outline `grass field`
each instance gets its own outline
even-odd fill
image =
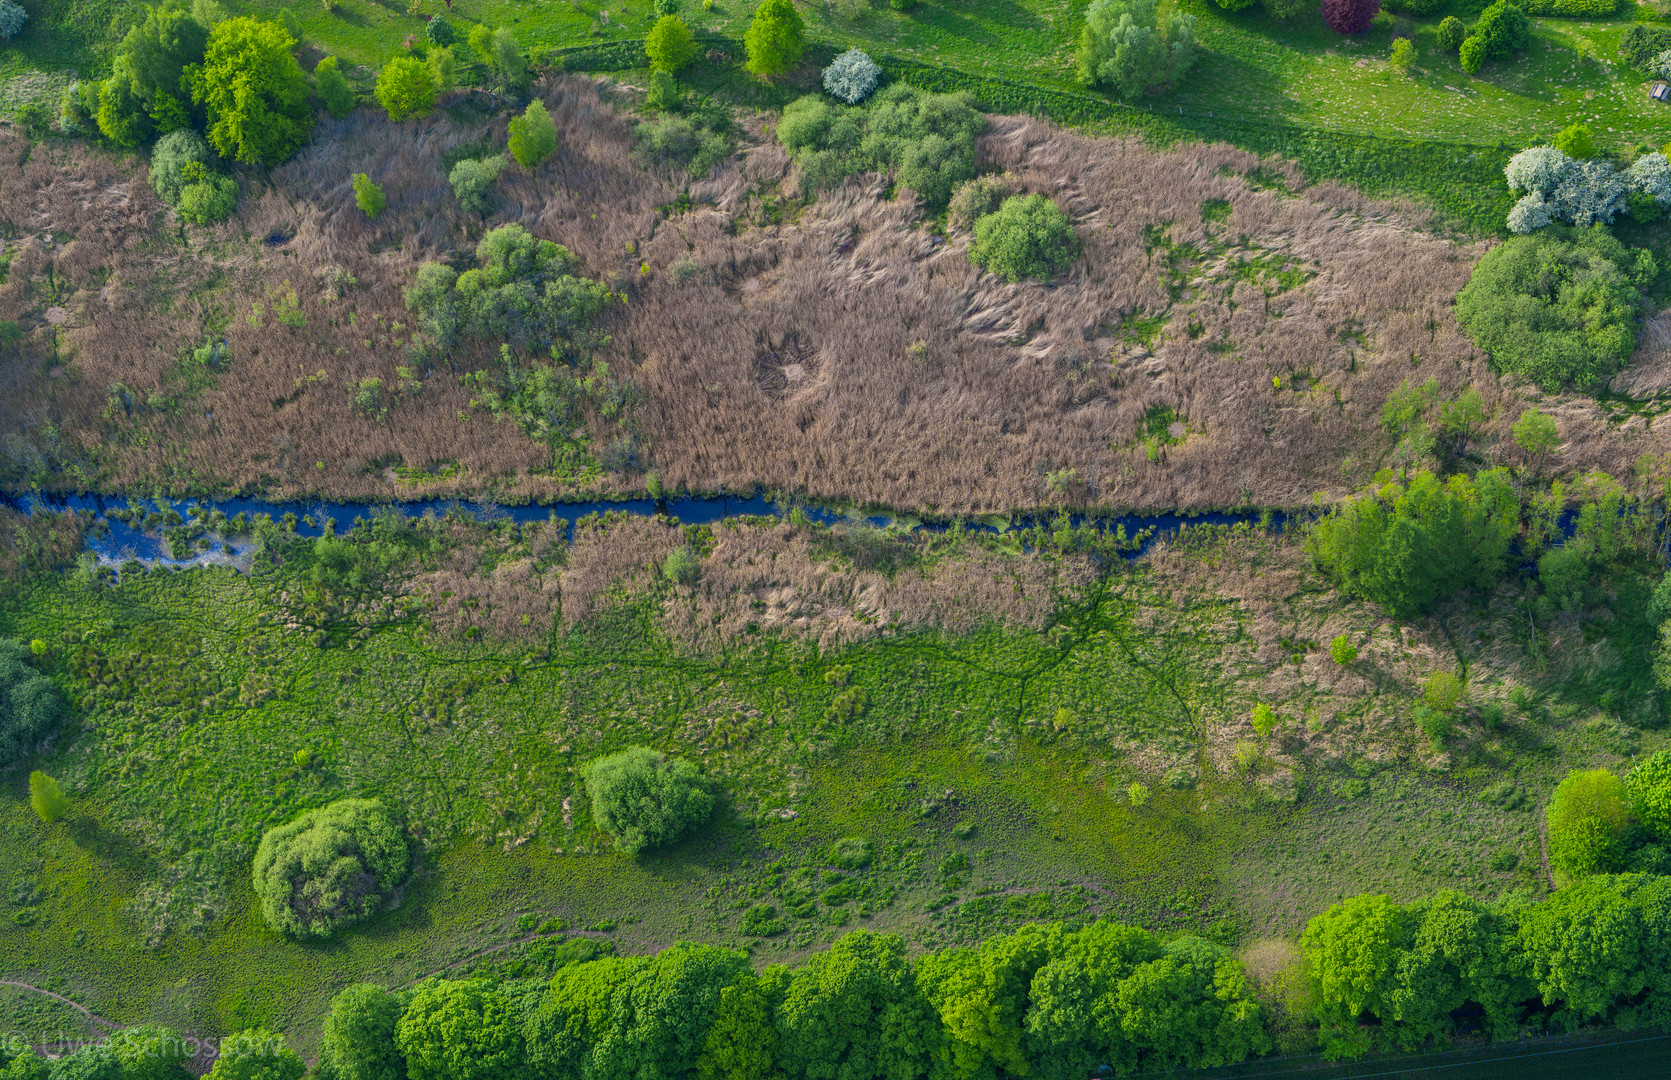
[[[1446,885],[1486,898],[1541,878],[1532,808],[1570,764],[1610,764],[1662,741],[1597,722],[1590,671],[1546,668],[1533,703],[1494,731],[1465,731],[1435,760],[1399,721],[1406,667],[1445,647],[1475,666],[1482,693],[1503,691],[1498,603],[1456,606],[1437,623],[1399,631],[1325,592],[1301,590],[1366,633],[1365,694],[1337,686],[1332,706],[1307,689],[1274,698],[1264,672],[1245,671],[1239,644],[1274,633],[1245,603],[1174,587],[1191,565],[1266,565],[1284,593],[1291,541],[1246,533],[1172,554],[1164,567],[1117,568],[1062,604],[1042,629],[994,625],[970,634],[900,630],[825,649],[791,635],[742,633],[731,646],[693,652],[662,633],[656,612],[678,598],[665,586],[623,580],[600,611],[570,630],[539,631],[522,644],[458,636],[413,614],[297,632],[298,549],[285,570],[125,573],[119,586],[36,577],[0,607],[0,635],[48,641],[48,666],[84,718],[81,732],[35,764],[61,779],[75,800],[69,819],[47,827],[30,814],[21,772],[7,780],[0,825],[10,919],[0,921],[0,965],[14,978],[65,994],[120,1024],[152,1019],[202,1033],[270,1023],[310,1046],[329,994],[352,979],[405,983],[437,971],[536,971],[562,934],[641,953],[686,938],[750,947],[762,962],[797,956],[857,924],[900,931],[917,948],[976,940],[1026,920],[1110,915],[1164,930],[1195,930],[1231,943],[1289,934],[1336,897],[1372,888],[1410,899]],[[423,854],[397,909],[324,945],[295,944],[262,926],[246,872],[254,842],[264,827],[343,795],[377,795],[400,809]],[[696,758],[728,793],[715,823],[685,845],[636,859],[614,855],[590,822],[576,769],[599,753],[634,743]],[[1245,716],[1257,694],[1296,719],[1263,748],[1249,739]],[[866,837],[875,859],[859,872],[834,869],[827,854],[837,839]],[[492,559],[516,556],[519,541],[502,529],[469,540]],[[1320,664],[1302,614],[1279,646]],[[764,937],[744,934],[743,915],[764,904],[783,925]],[[1507,776],[1526,796],[1488,804],[1480,792]],[[47,1026],[69,1018],[36,1003],[16,1023]]]

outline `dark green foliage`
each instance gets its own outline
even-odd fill
[[[20,35],[28,19],[28,11],[13,0],[0,0],[0,41],[8,41]]]
[[[204,139],[193,130],[181,130],[164,135],[153,148],[150,164],[150,184],[160,199],[171,205],[179,206],[183,189],[192,184],[203,182],[211,169],[215,156]]]
[[[268,924],[277,930],[300,937],[324,937],[375,912],[393,888],[405,877],[408,865],[407,842],[386,808],[376,800],[346,799],[304,814],[291,823],[269,829],[262,837],[253,865],[254,885]]]
[[[1646,70],[1651,70],[1659,54],[1667,49],[1671,49],[1671,27],[1645,25],[1641,23],[1635,23],[1626,29],[1620,39],[1619,54],[1633,65]]]
[[[348,986],[334,997],[322,1031],[322,1051],[340,1080],[405,1080],[405,1064],[395,1045],[396,1028],[405,1007],[405,999],[378,985],[363,983]]]
[[[714,808],[716,798],[693,764],[639,746],[592,762],[585,773],[594,820],[599,829],[611,837],[619,850],[629,854],[670,843],[709,818]]]
[[[1437,37],[1440,45],[1447,51],[1457,51],[1467,35],[1465,24],[1456,16],[1446,16],[1440,23],[1437,32]]]
[[[756,978],[751,975],[721,989],[713,1021],[692,1075],[697,1080],[783,1080],[783,1074],[776,1064],[779,1038],[774,1020],[773,1005]]]
[[[669,73],[660,71],[653,71],[650,77],[645,102],[648,107],[655,110],[675,110],[682,104],[682,92],[676,77]]]
[[[356,97],[353,89],[339,69],[339,59],[334,56],[325,56],[316,66],[314,73],[316,90],[331,115],[336,118],[344,118],[354,109]]]
[[[425,35],[427,39],[431,44],[441,47],[449,47],[457,41],[457,34],[443,15],[437,14],[430,18],[426,24]]]
[[[192,119],[186,107],[188,95],[182,84],[187,72],[204,62],[210,31],[185,8],[171,5],[147,8],[146,19],[128,31],[117,51],[112,78],[125,81],[151,121],[156,133],[163,134],[191,125]],[[108,130],[106,136],[116,139]]]
[[[1628,1025],[1665,1023],[1671,1016],[1671,961],[1664,944],[1667,913],[1671,911],[1671,878],[1634,875],[1593,876],[1557,893],[1543,903],[1523,906],[1514,912],[1519,922],[1516,946],[1544,1004],[1558,1006],[1552,1021],[1568,1031],[1586,1023],[1608,1020]]]
[[[237,1033],[222,1040],[217,1058],[209,1076],[213,1080],[300,1080],[307,1070],[306,1064],[296,1052],[285,1046],[283,1037],[263,1028],[256,1028]]]
[[[290,52],[296,42],[277,24],[239,16],[217,24],[210,33],[202,67],[191,73],[192,100],[206,108],[206,138],[220,155],[250,165],[273,166],[291,157],[307,136],[313,121],[306,77]]]
[[[438,981],[432,979],[417,987],[396,1027],[396,1047],[404,1059],[409,1080],[520,1080],[527,1076],[527,1059],[517,1009],[496,987],[481,981]]]
[[[1389,483],[1341,504],[1314,526],[1306,545],[1319,566],[1344,589],[1380,604],[1397,617],[1407,618],[1428,610],[1438,598],[1468,586],[1488,586],[1500,576],[1508,549],[1519,528],[1520,503],[1503,469],[1482,471],[1473,478],[1454,476],[1443,482],[1424,469],[1404,484]]]
[[[1531,40],[1530,22],[1521,8],[1502,0],[1498,0],[1482,12],[1470,35],[1479,38],[1483,44],[1483,54],[1486,59],[1502,59],[1526,49]]]
[[[865,169],[894,170],[899,186],[915,190],[929,205],[945,206],[956,186],[974,177],[975,138],[986,127],[986,120],[964,96],[925,94],[905,84],[895,84],[872,96],[866,109],[842,106],[817,96],[803,97],[786,107],[776,133],[802,169],[804,186],[814,191],[835,186],[848,175]]]
[[[419,314],[427,331],[443,349],[450,349],[462,338],[492,338],[506,341],[519,350],[554,351],[563,356],[583,351],[592,343],[586,331],[608,301],[609,293],[597,282],[573,276],[578,263],[570,251],[552,242],[535,238],[519,225],[504,225],[489,231],[475,247],[476,267],[461,274],[445,263],[424,263],[403,296],[408,307]]]
[[[28,648],[11,641],[0,638],[0,762],[9,763],[24,755],[30,747],[52,733],[57,724],[61,710],[59,695],[51,680],[30,666]]]
[[[974,239],[969,249],[969,258],[976,265],[1010,282],[1028,279],[1048,280],[1063,272],[1080,254],[1080,243],[1072,223],[1055,202],[1040,194],[1006,198],[997,211],[979,218],[974,225]]]
[[[117,72],[102,82],[99,87],[98,107],[95,114],[95,120],[101,133],[116,146],[129,148],[137,146],[151,137],[154,129],[143,100],[133,92],[131,80],[119,66]]]
[[[1624,853],[1623,843],[1630,818],[1625,785],[1607,769],[1574,770],[1557,786],[1550,798],[1546,813],[1549,861],[1558,885],[1598,873],[1607,873],[1618,869]]]

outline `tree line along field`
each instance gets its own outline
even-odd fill
[[[1246,949],[1274,1004],[1300,925],[1343,895],[1380,890],[1413,902],[1443,887],[1485,900],[1545,881],[1536,810],[1569,767],[1627,766],[1663,742],[1636,685],[1650,660],[1644,623],[1652,571],[1626,548],[1585,607],[1537,607],[1538,585],[1520,580],[1442,603],[1433,617],[1402,625],[1321,583],[1291,534],[1203,529],[1128,565],[1109,540],[1064,526],[1018,538],[973,534],[902,539],[766,519],[693,530],[625,517],[582,524],[571,544],[546,528],[385,522],[345,540],[297,541],[264,526],[256,572],[74,572],[10,579],[0,636],[33,641],[81,729],[35,760],[68,794],[68,815],[45,826],[19,798],[3,810],[12,918],[0,926],[0,949],[13,969],[119,1023],[157,1022],[204,1033],[270,1026],[308,1050],[332,993],[352,980],[405,986],[428,974],[537,973],[560,938],[637,955],[688,939],[750,949],[757,961],[793,960],[857,927],[900,933],[913,949],[976,943],[1030,921],[1104,917]],[[415,869],[384,913],[323,943],[296,942],[265,928],[249,883],[249,862],[263,830],[346,795],[382,799],[412,838]],[[593,823],[583,768],[601,755],[637,744],[694,761],[722,795],[717,811],[686,840],[633,857],[618,853]],[[1430,739],[1411,716],[1434,672],[1461,669],[1471,697],[1446,734]],[[698,552],[694,575],[665,571],[682,543]],[[1344,664],[1325,643],[1355,642]]]

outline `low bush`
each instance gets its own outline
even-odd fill
[[[1437,38],[1441,47],[1452,52],[1459,50],[1467,35],[1465,24],[1458,18],[1454,16],[1446,16],[1440,23],[1437,29]]]
[[[345,799],[303,814],[292,822],[269,829],[260,840],[253,866],[254,885],[265,919],[273,929],[298,937],[325,937],[374,913],[408,872],[408,853],[405,839],[388,810],[377,800]]]
[[[455,44],[458,39],[456,32],[446,18],[440,14],[436,14],[429,19],[425,28],[425,37],[430,44],[445,48]]]
[[[352,176],[351,181],[357,207],[365,214],[368,219],[375,220],[386,207],[386,198],[380,186],[371,181],[366,173],[357,173]]]
[[[639,746],[592,762],[584,771],[595,824],[625,853],[632,854],[673,842],[712,815],[716,798],[693,764]]]
[[[59,820],[67,813],[69,806],[69,799],[55,779],[40,771],[32,771],[28,780],[31,807],[43,823],[51,824]]]
[[[398,122],[413,116],[427,115],[434,107],[437,95],[435,80],[427,64],[421,60],[410,57],[397,57],[389,61],[379,73],[375,85],[375,96],[388,112],[390,119]]]
[[[1588,125],[1575,123],[1560,131],[1552,141],[1553,148],[1576,160],[1586,160],[1596,156],[1592,132]]]
[[[700,573],[700,557],[693,547],[685,545],[674,549],[668,554],[663,564],[663,574],[666,579],[677,584],[687,585],[692,584]]]
[[[1654,278],[1657,268],[1649,251],[1628,248],[1601,228],[1570,229],[1553,226],[1533,236],[1516,236],[1485,254],[1456,300],[1457,320],[1472,340],[1489,353],[1494,370],[1535,383],[1548,392],[1569,387],[1589,392],[1599,388],[1627,363],[1637,340],[1637,319],[1643,303],[1640,289]]]
[[[1551,796],[1546,812],[1549,864],[1559,886],[1593,874],[1606,873],[1619,868],[1623,856],[1622,844],[1630,821],[1626,785],[1605,768],[1586,771],[1573,770],[1563,779]]]
[[[449,181],[460,204],[465,208],[484,215],[490,211],[497,202],[496,180],[508,163],[503,156],[495,155],[480,159],[464,159],[455,163],[448,176]]]
[[[1528,15],[1539,16],[1554,16],[1576,18],[1600,18],[1608,16],[1618,9],[1621,0],[1525,0],[1524,9]]]
[[[1389,62],[1395,69],[1406,73],[1414,66],[1416,59],[1416,51],[1412,42],[1407,38],[1400,37],[1394,40],[1390,51]]]
[[[977,220],[998,210],[1013,191],[1012,183],[1007,176],[989,175],[966,181],[956,188],[948,205],[948,227],[955,230],[967,231],[972,230]]]
[[[649,108],[659,111],[676,110],[682,103],[682,91],[676,77],[667,72],[653,71],[650,76],[645,102]]]
[[[655,120],[639,124],[636,130],[639,156],[648,165],[687,174],[694,178],[706,177],[732,150],[731,140],[724,132],[705,125],[700,117],[693,119],[676,116],[664,115]]]
[[[868,108],[854,109],[814,96],[803,97],[786,107],[777,127],[777,137],[801,168],[804,186],[813,191],[837,186],[846,176],[866,169],[893,170],[899,186],[916,191],[930,206],[945,206],[955,186],[975,176],[975,139],[988,123],[965,96],[926,94],[908,85],[895,84],[874,95]]]
[[[30,654],[28,648],[6,639],[0,639],[0,764],[10,764],[25,755],[31,747],[53,732],[60,717],[61,701],[52,681],[29,665]]]
[[[173,206],[179,206],[182,192],[188,185],[201,182],[213,167],[216,156],[207,143],[196,131],[183,129],[165,135],[157,141],[153,149],[150,162],[150,183],[153,190],[163,201]]]
[[[872,94],[878,87],[881,77],[881,68],[861,49],[853,48],[839,54],[822,72],[822,85],[827,93],[848,105],[858,105]]]
[[[976,265],[1010,282],[1028,279],[1048,280],[1058,275],[1080,256],[1081,244],[1071,221],[1055,202],[1040,194],[1007,197],[996,212],[980,217],[973,226],[974,239],[969,248],[969,258]]]
[[[194,224],[207,225],[222,221],[229,217],[235,208],[238,192],[236,181],[231,177],[217,173],[208,173],[199,181],[188,185],[181,191],[178,209],[182,218]]]

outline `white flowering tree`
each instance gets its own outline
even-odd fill
[[[1505,178],[1511,191],[1522,196],[1508,216],[1507,225],[1513,233],[1525,234],[1556,222],[1587,228],[1595,223],[1608,224],[1627,207],[1627,198],[1634,192],[1651,196],[1662,208],[1671,204],[1671,164],[1662,153],[1647,154],[1621,174],[1610,163],[1592,160],[1574,160],[1560,150],[1545,146],[1530,148],[1515,155],[1505,168]]]
[[[852,48],[836,57],[823,72],[822,78],[824,89],[837,99],[850,105],[857,105],[873,93],[879,84],[882,73],[880,67],[864,52],[857,48]]]

